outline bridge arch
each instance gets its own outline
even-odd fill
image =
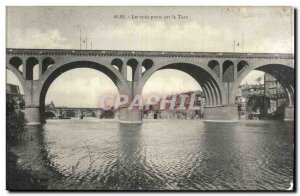
[[[123,62],[121,59],[117,58],[116,58],[111,61],[111,65],[116,66],[116,68],[119,70],[117,71],[121,71],[122,70]]]
[[[17,69],[17,68],[10,64],[8,64],[7,63],[6,68],[9,70],[14,74],[20,83],[24,91],[24,94],[29,94],[30,92],[30,91],[27,87],[25,78],[23,77],[22,72]]]
[[[55,62],[51,57],[47,57],[43,59],[42,62],[42,74],[51,66],[56,63]]]
[[[247,62],[243,60],[241,61],[237,64],[237,73],[238,77],[248,66],[249,68],[249,66],[248,62]]]
[[[173,69],[185,72],[197,81],[203,90],[205,95],[207,104],[209,104],[209,106],[213,106],[222,105],[222,100],[223,90],[221,82],[218,80],[216,74],[208,67],[204,67],[189,63],[185,63],[179,62],[180,63],[175,63],[164,65],[157,65],[153,67],[152,67],[144,73],[142,78],[139,83],[135,86],[134,90],[134,94],[141,94],[146,82],[147,82],[150,77],[157,71],[167,69]]]
[[[34,70],[35,68],[39,68],[39,63],[40,63],[38,59],[34,57],[29,57],[28,59],[27,57],[25,68],[25,79],[28,80],[37,80],[40,78],[36,79],[34,77]]]
[[[74,61],[72,62],[66,63],[62,65],[58,65],[52,66],[46,70],[41,79],[42,82],[40,82],[37,88],[37,92],[39,97],[39,105],[43,107],[45,103],[46,94],[52,82],[62,74],[70,70],[72,70],[78,68],[88,68],[96,70],[101,72],[108,76],[114,83],[118,89],[119,93],[130,95],[130,89],[127,83],[119,72],[110,65],[109,66],[103,65],[97,62],[91,61]]]
[[[234,80],[234,63],[230,60],[226,60],[223,64],[223,82],[233,82]]]
[[[146,72],[148,70],[153,66],[154,66],[154,62],[150,59],[146,59],[142,62],[142,66],[145,68]]]
[[[212,60],[208,62],[208,67],[210,67],[213,71],[214,69],[214,71],[219,77],[220,73],[220,66],[219,62],[215,60]]]
[[[139,72],[142,72],[142,70],[138,70],[142,68],[139,65],[138,67],[139,63],[135,58],[132,58],[128,60],[127,63],[128,66],[131,67],[131,77],[129,77],[129,80],[132,80],[133,83],[134,79],[136,81],[140,79]]]
[[[16,56],[15,56],[11,58],[10,57],[9,64],[11,65],[15,68],[21,72],[20,69],[21,67],[23,71],[23,62],[21,58]]]
[[[255,70],[262,71],[269,74],[275,78],[284,88],[286,92],[288,95],[288,104],[294,105],[293,99],[294,95],[294,74],[295,74],[293,65],[275,64],[260,64],[262,65],[257,65],[253,67],[248,67],[244,68],[244,70],[237,78],[237,79],[234,84],[231,95],[230,99],[230,103],[234,103],[235,99],[236,94],[237,96],[238,87],[242,81],[251,71]]]

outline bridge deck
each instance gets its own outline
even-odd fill
[[[223,52],[187,52],[165,51],[140,51],[118,50],[82,50],[60,49],[32,49],[10,48],[6,48],[6,54],[24,54],[47,55],[75,55],[98,56],[134,56],[165,57],[204,57],[225,58],[223,57],[232,58],[267,58],[290,59],[294,59],[294,54],[288,53],[243,53],[235,52],[237,53]]]

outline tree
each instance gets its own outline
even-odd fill
[[[12,98],[7,97],[6,104],[6,129],[7,143],[7,147],[10,147],[16,143],[26,129],[25,130],[26,123],[25,116],[24,118],[24,113],[15,111],[16,103]]]

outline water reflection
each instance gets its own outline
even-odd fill
[[[14,146],[12,150],[20,157],[18,161],[19,166],[26,170],[39,171],[40,171],[42,166],[43,166],[44,160],[43,160],[45,155],[43,149],[44,144],[43,143],[43,127],[41,126],[27,126],[26,129],[27,131],[23,134],[21,139],[16,146]]]
[[[119,144],[118,171],[118,179],[115,180],[119,182],[119,186],[127,190],[136,190],[146,188],[144,184],[145,177],[143,171],[145,170],[143,165],[144,159],[142,151],[143,151],[143,147],[141,143],[142,138],[141,129],[141,124],[123,124],[119,126],[118,134],[119,136]]]
[[[7,152],[7,156],[10,161],[7,162],[7,172],[13,172],[13,174],[9,173],[6,175],[12,175],[7,177],[9,181],[13,179],[14,180],[8,183],[13,184],[13,189],[20,190],[46,190],[49,184],[49,179],[54,179],[60,175],[57,171],[57,169],[50,166],[51,160],[47,151],[46,146],[44,142],[44,131],[43,126],[37,125],[31,125],[26,127],[26,131],[22,133],[16,145],[10,148],[9,152]]]
[[[55,167],[65,175],[73,177],[72,172],[75,178],[87,180],[92,189],[129,190],[182,190],[199,190],[250,189],[254,190],[261,189],[286,189],[293,178],[293,148],[291,144],[288,129],[293,129],[293,125],[288,125],[281,122],[267,121],[230,123],[204,123],[200,121],[176,120],[166,120],[146,121],[141,125],[121,125],[111,121],[89,120],[61,120],[49,122],[45,125],[45,142],[51,161]]]

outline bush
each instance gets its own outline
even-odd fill
[[[16,144],[16,143],[22,136],[26,129],[25,126],[26,126],[26,122],[25,117],[23,112],[16,112],[15,108],[16,104],[14,100],[10,98],[7,98],[6,105],[6,128],[7,146],[9,147]]]

